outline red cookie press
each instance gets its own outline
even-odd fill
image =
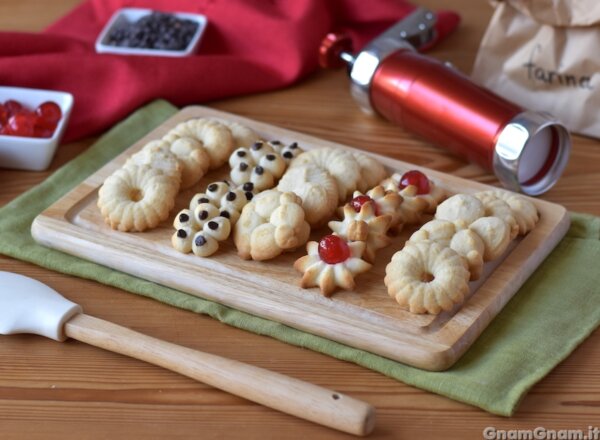
[[[352,54],[352,43],[348,36],[340,34],[328,34],[321,44],[319,58],[321,66],[331,68],[347,65],[351,83],[351,93],[360,106],[369,113],[378,113],[389,120],[494,172],[503,185],[510,189],[532,195],[544,193],[557,181],[568,161],[571,143],[568,131],[561,123],[548,113],[528,111],[477,85],[449,64],[418,53],[416,49],[423,49],[435,41],[435,14],[421,7],[377,37],[356,54]]]

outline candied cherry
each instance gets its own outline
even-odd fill
[[[418,195],[428,194],[430,191],[430,185],[429,180],[426,175],[421,172],[417,170],[412,170],[403,174],[398,185],[398,189],[403,189],[410,185],[416,186]]]
[[[22,111],[24,109],[23,108],[22,104],[15,100],[7,100],[4,104],[5,109],[9,112],[8,113],[9,117],[14,115]]]
[[[4,105],[0,103],[0,126],[4,126],[8,121],[9,116],[8,111]]]
[[[41,104],[36,108],[35,113],[37,117],[37,124],[35,125],[45,128],[54,130],[56,127],[62,116],[62,112],[60,106],[54,102],[48,101]]]
[[[41,138],[48,138],[52,137],[54,133],[54,129],[46,128],[40,126],[36,124],[34,128],[34,137]]]
[[[18,136],[30,137],[34,136],[34,130],[36,119],[34,115],[30,113],[18,113],[10,117],[7,126],[12,134]]]
[[[359,213],[363,205],[368,202],[373,202],[375,215],[379,215],[379,208],[376,202],[370,197],[366,195],[360,195],[358,196],[353,198],[350,202],[350,204],[357,213]]]
[[[336,264],[347,260],[350,256],[350,250],[348,245],[341,237],[334,235],[328,235],[319,240],[318,252],[321,259],[328,264]]]

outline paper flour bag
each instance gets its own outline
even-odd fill
[[[496,10],[482,41],[476,60],[472,76],[474,80],[527,109],[550,112],[564,123],[571,131],[600,138],[600,0],[506,0],[493,2]]]

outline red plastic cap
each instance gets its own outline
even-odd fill
[[[341,52],[353,52],[352,39],[347,35],[339,33],[328,33],[322,41],[319,50],[319,65],[323,68],[337,68],[344,67],[346,63],[340,56]]]

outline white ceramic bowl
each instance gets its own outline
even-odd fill
[[[187,56],[195,52],[198,46],[202,35],[207,25],[207,18],[203,15],[199,14],[172,12],[166,12],[178,18],[192,20],[198,24],[197,30],[186,48],[182,50],[166,50],[139,48],[120,47],[107,44],[109,35],[112,29],[119,26],[126,21],[134,22],[143,17],[157,11],[151,9],[137,8],[121,8],[115,12],[98,37],[95,44],[96,53],[108,53],[126,55],[134,55],[157,56],[180,57]]]
[[[12,87],[0,87],[0,103],[12,99],[17,101],[32,110],[42,103],[51,100],[60,106],[62,113],[62,117],[57,126],[52,137],[48,138],[38,138],[0,135],[0,168],[8,168],[39,171],[47,169],[54,155],[56,148],[60,142],[66,128],[72,108],[74,99],[70,93],[57,91]]]

